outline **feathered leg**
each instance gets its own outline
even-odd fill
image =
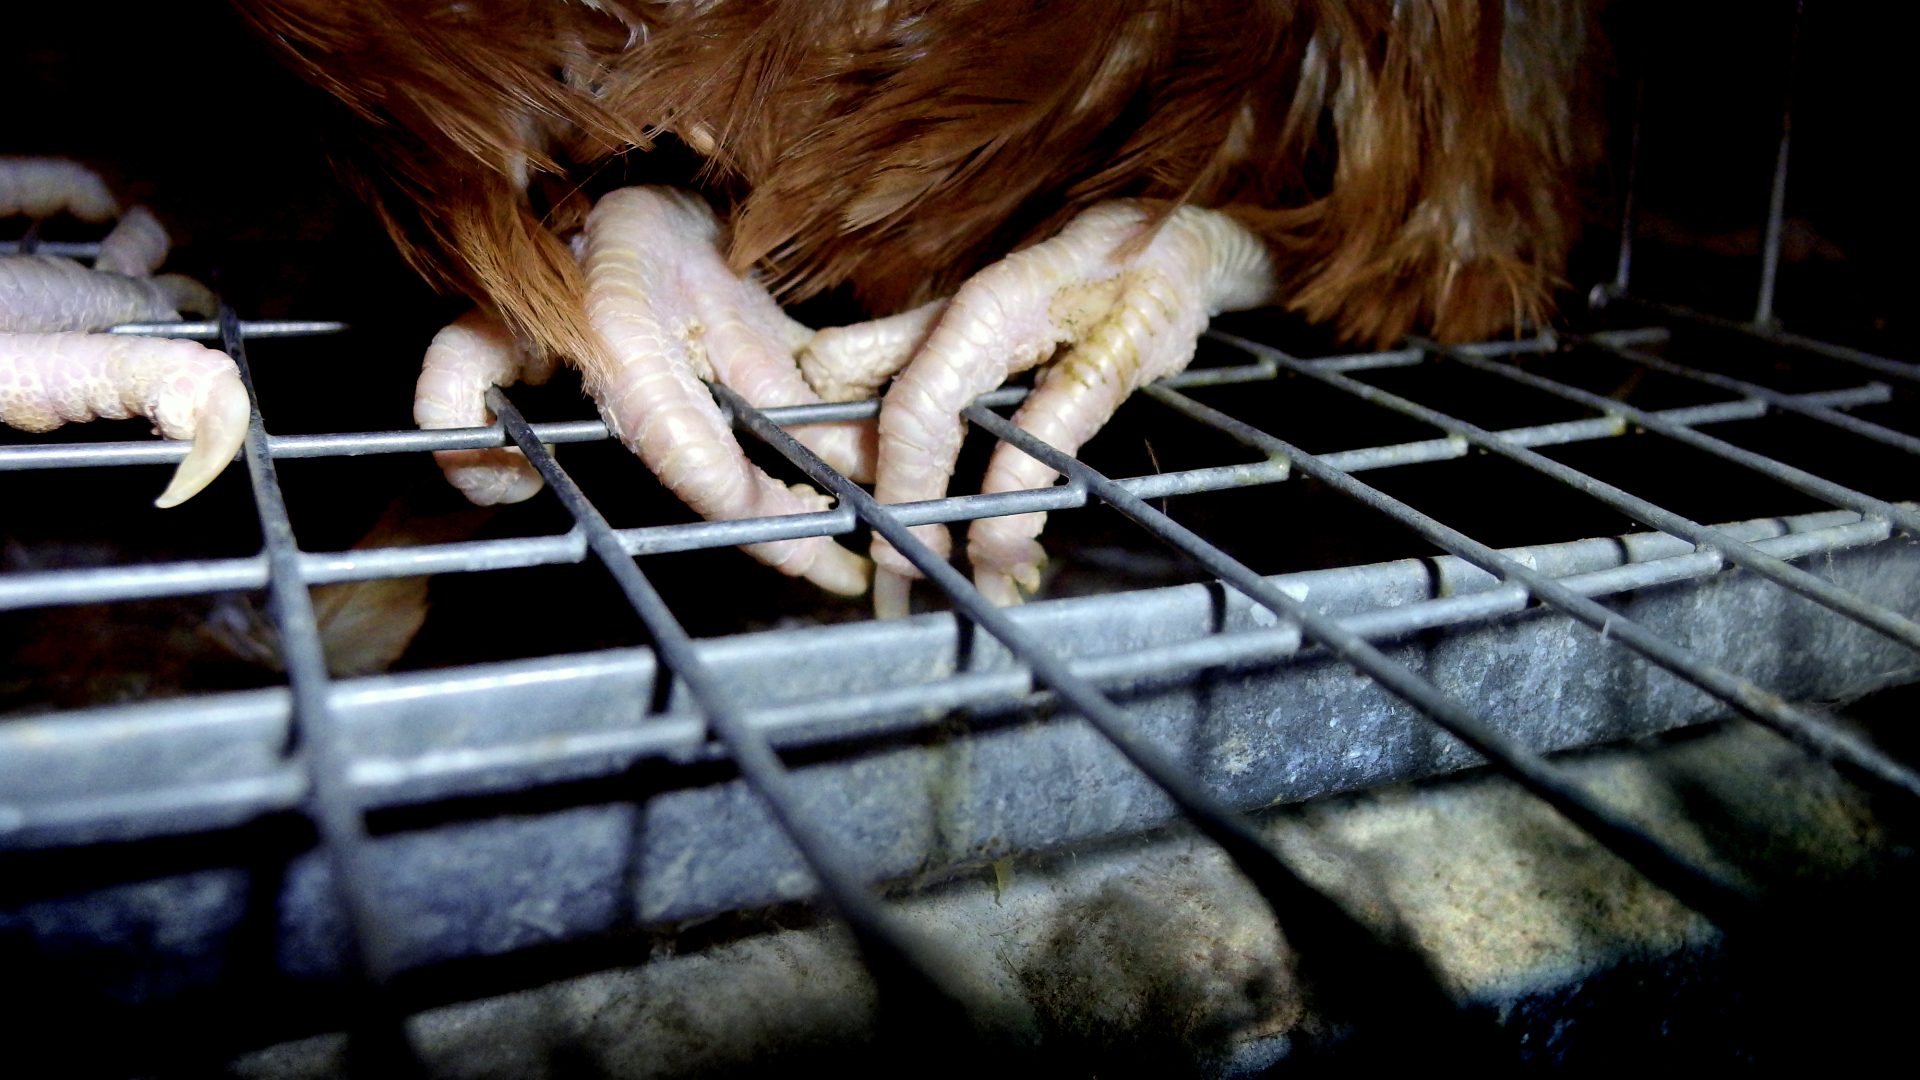
[[[1277,285],[1266,245],[1223,213],[1179,207],[1148,237],[1148,209],[1137,204],[1109,202],[1083,213],[1055,238],[1010,256],[975,276],[955,295],[924,345],[890,390],[881,411],[877,498],[895,504],[943,496],[965,432],[959,413],[972,399],[1051,356],[1063,344],[1071,347],[1016,415],[1017,424],[1070,453],[1091,437],[1135,387],[1181,370],[1192,359],[1198,336],[1212,314],[1270,302]],[[1017,584],[1036,587],[1041,553],[1036,539],[1045,515],[1033,514],[975,522],[969,538],[977,582],[998,603],[1018,601]],[[905,580],[918,574],[885,540],[874,539],[876,611],[884,617],[905,614]],[[983,490],[995,492],[1044,485],[1056,474],[1009,445],[997,448]],[[922,526],[916,533],[944,555],[950,542],[944,526]]]

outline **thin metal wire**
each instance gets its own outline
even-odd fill
[[[1628,293],[1610,294],[1609,301],[1641,307],[1670,319],[1683,321],[1714,329],[1726,331],[1771,345],[1810,353],[1843,362],[1910,383],[1920,384],[1920,365],[1893,359],[1849,346],[1820,340],[1769,326],[1764,327],[1699,311],[1692,308]]]
[[[220,304],[221,345],[238,368],[249,397],[250,417],[244,452],[263,540],[270,617],[278,634],[291,700],[287,753],[304,768],[310,816],[315,824],[346,922],[345,960],[364,987],[351,997],[360,1051],[391,1075],[423,1073],[390,986],[397,946],[391,922],[381,916],[374,870],[368,858],[364,822],[345,777],[347,761],[328,702],[328,673],[311,599],[300,572],[297,544],[267,442],[262,412],[246,353],[244,332],[231,307]]]
[[[1599,336],[1589,337],[1566,335],[1565,340],[1570,344],[1597,348],[1635,364],[1689,381],[1722,389],[1764,402],[1772,408],[1802,416],[1908,453],[1920,455],[1920,437],[1915,436],[1864,420],[1828,405],[1806,401],[1803,396],[1789,394],[1733,377],[1684,366],[1638,349],[1616,343]]]
[[[1374,404],[1434,426],[1590,496],[1654,528],[1682,538],[1919,651],[1920,625],[1900,614],[1851,594],[1804,570],[1760,552],[1713,527],[1704,525],[1459,419],[1343,375],[1301,369],[1311,377]],[[1251,351],[1267,349],[1250,342],[1241,343]],[[1446,346],[1428,345],[1447,356]],[[1274,357],[1285,367],[1290,358]]]
[[[1442,353],[1454,362],[1576,402],[1601,413],[1621,416],[1637,426],[1740,465],[1795,490],[1833,505],[1890,521],[1909,533],[1920,534],[1920,514],[1688,427],[1676,425],[1648,411],[1505,364],[1487,361],[1455,349],[1442,349]]]
[[[1501,578],[1520,582],[1535,596],[1677,676],[1713,694],[1745,714],[1829,759],[1844,762],[1894,787],[1920,797],[1920,774],[1813,710],[1791,705],[1754,683],[1690,654],[1624,617],[1425,514],[1315,460],[1313,476],[1405,524],[1429,540]],[[1604,501],[1659,529],[1676,534],[1905,642],[1916,628],[1904,617],[1872,606],[1795,567],[1540,455],[1506,443],[1478,427],[1340,374],[1317,372],[1272,348],[1241,340],[1243,347],[1371,403],[1431,424]],[[1248,443],[1289,457],[1302,470],[1310,467],[1302,452],[1283,440],[1166,388],[1148,387],[1151,395]]]
[[[960,987],[950,975],[948,960],[880,906],[848,858],[801,806],[800,793],[761,730],[748,723],[731,693],[699,657],[689,636],[616,535],[609,523],[547,449],[504,393],[497,387],[488,390],[488,406],[569,512],[598,561],[610,573],[647,630],[660,661],[685,686],[749,786],[802,855],[831,906],[843,918],[859,944],[882,991],[947,1006],[973,1026],[992,1028],[991,1007]]]
[[[343,333],[351,329],[348,323],[326,320],[259,320],[241,322],[241,330],[247,338],[302,338]],[[221,339],[222,330],[218,321],[170,321],[162,322],[120,324],[103,331],[108,334],[215,340]]]
[[[1377,930],[1365,925],[1299,875],[1288,862],[1249,822],[1199,782],[1198,778],[1141,735],[1128,714],[978,592],[973,585],[915,537],[897,516],[724,386],[713,387],[747,429],[855,509],[864,520],[941,588],[963,614],[1006,646],[1038,680],[1168,796],[1184,816],[1226,853],[1266,900],[1284,927],[1315,945],[1303,951],[1301,963],[1310,980],[1347,1010],[1381,1014],[1411,1030],[1441,1031],[1471,1044],[1474,1035],[1463,1030],[1424,958],[1396,926]],[[1327,964],[1325,955],[1339,956],[1339,964]]]
[[[1646,97],[1647,74],[1643,69],[1636,78],[1628,160],[1620,222],[1620,235],[1615,275],[1613,285],[1615,289],[1624,292],[1628,287],[1630,276],[1634,235],[1636,224],[1636,197],[1641,159],[1641,149]]]
[[[0,575],[0,611],[252,590],[265,585],[268,569],[262,556],[143,565],[21,572]],[[586,541],[576,532],[561,535],[453,542],[330,553],[299,553],[302,579],[311,585],[444,573],[470,572],[577,563],[586,558]],[[846,534],[856,526],[852,512],[843,508],[807,514],[618,529],[622,545],[633,555],[701,550],[792,538]],[[1086,493],[1067,487],[952,497],[890,507],[908,525],[945,524],[1020,513],[1067,509],[1085,505]],[[1153,474],[1116,480],[1142,499],[1154,499],[1286,481],[1289,467],[1285,460],[1266,461]],[[1441,438],[1328,453],[1324,461],[1347,472],[1461,458],[1471,450],[1463,439]],[[1622,435],[1628,425],[1616,416],[1506,429],[1498,434],[1524,447],[1559,445]],[[1687,426],[1763,417],[1769,404],[1755,399],[1667,409],[1653,414],[1669,422]],[[174,460],[186,453],[182,443],[151,442],[0,448],[0,471],[25,458],[27,468],[50,467],[41,452],[123,447],[141,450],[150,459],[165,450]],[[390,436],[465,434],[460,439],[435,441],[431,449],[498,445],[485,440],[504,429],[493,427],[446,431],[314,436],[334,447],[362,437],[384,448]],[[1884,384],[1796,395],[1786,400],[1817,407],[1881,404],[1891,398]],[[599,421],[530,425],[544,443],[572,441],[588,426],[605,435]],[[782,426],[793,422],[782,409],[763,412]],[[271,447],[309,437],[269,437]],[[1312,362],[1317,370],[1342,371],[1355,369]],[[1269,378],[1279,367],[1267,364]]]

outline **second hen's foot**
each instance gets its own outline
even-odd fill
[[[1198,338],[1211,315],[1270,302],[1278,285],[1266,244],[1225,214],[1189,207],[1176,208],[1151,234],[1148,208],[1116,201],[1084,212],[1054,238],[1009,256],[975,276],[950,301],[926,341],[888,392],[881,411],[876,496],[884,503],[919,501],[944,496],[966,430],[960,413],[973,399],[1064,349],[1013,418],[1017,425],[1067,454],[1076,453],[1137,386],[1182,371],[1194,354]],[[1044,553],[1037,541],[1046,515],[1035,513],[975,521],[968,534],[976,585],[997,604],[1011,604],[1038,588]],[[1047,486],[1058,474],[1012,446],[1001,444],[991,459],[981,491],[993,493]],[[884,617],[906,614],[907,582],[919,574],[889,543],[874,539],[876,613]],[[950,543],[945,526],[921,526],[915,533],[944,557]]]

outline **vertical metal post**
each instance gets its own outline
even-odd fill
[[[346,757],[328,698],[328,673],[310,595],[300,567],[299,551],[275,468],[239,320],[223,301],[218,312],[220,343],[237,366],[252,405],[244,453],[267,557],[269,610],[278,633],[292,701],[286,753],[299,759],[308,777],[310,816],[318,832],[346,924],[346,966],[357,982],[348,1005],[352,1019],[349,1071],[354,1075],[389,1077],[426,1075],[407,1030],[404,1010],[394,998],[389,983],[397,950],[395,935],[379,906],[377,885],[366,852],[367,835],[361,810],[354,802],[345,774]]]
[[[1616,294],[1625,293],[1629,284],[1635,224],[1636,199],[1646,92],[1647,76],[1644,68],[1637,77],[1633,111],[1629,154],[1621,214],[1619,247],[1613,289]]]
[[[1804,12],[1804,0],[1796,0],[1790,40],[1786,84],[1783,94],[1781,131],[1774,171],[1762,255],[1762,270],[1753,324],[1762,328],[1772,328],[1776,322],[1773,310],[1784,221],[1784,207],[1788,174],[1794,84],[1798,68],[1801,26]]]

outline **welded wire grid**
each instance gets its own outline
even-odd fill
[[[1782,200],[1775,193],[1756,319],[1742,323],[1640,299],[1628,291],[1632,222],[1625,223],[1618,275],[1599,297],[1652,310],[1662,319],[1746,335],[1861,376],[1827,390],[1791,393],[1667,360],[1648,351],[1669,336],[1661,327],[1445,347],[1421,340],[1391,351],[1304,359],[1232,334],[1210,335],[1241,362],[1192,370],[1144,391],[1177,422],[1199,424],[1258,453],[1260,461],[1112,478],[1016,429],[999,412],[1025,396],[1019,388],[989,393],[966,411],[968,422],[1053,466],[1065,481],[1046,489],[884,506],[785,433],[792,424],[873,417],[874,402],[758,410],[722,386],[713,391],[738,428],[764,443],[837,498],[835,509],[793,517],[614,528],[547,446],[608,438],[600,421],[528,423],[507,393],[492,392],[492,428],[270,436],[256,399],[244,458],[265,543],[250,557],[20,573],[0,577],[0,610],[265,589],[292,701],[285,771],[245,793],[163,790],[110,805],[67,807],[66,827],[89,814],[118,821],[116,836],[189,828],[206,801],[259,813],[300,806],[316,825],[332,866],[363,976],[377,990],[395,974],[394,952],[362,860],[369,789],[341,744],[308,590],[323,583],[597,561],[644,624],[660,662],[696,703],[705,729],[645,721],[592,751],[669,758],[703,750],[729,757],[806,859],[830,905],[849,923],[888,999],[948,1010],[955,1022],[992,1030],[994,1007],[949,982],[938,948],[894,921],[824,825],[807,814],[776,750],[882,729],[906,707],[926,712],[1046,695],[1093,726],[1248,874],[1289,928],[1312,924],[1347,953],[1371,951],[1366,989],[1348,978],[1348,1006],[1379,995],[1383,969],[1398,973],[1403,1014],[1439,1015],[1419,962],[1399,941],[1379,939],[1302,881],[1263,836],[1163,748],[1143,737],[1107,687],[1155,671],[1175,680],[1236,659],[1276,663],[1318,645],[1407,702],[1696,910],[1735,932],[1759,917],[1751,884],[1701,862],[1584,787],[1566,771],[1374,645],[1415,628],[1456,626],[1538,606],[1553,609],[1863,778],[1920,795],[1920,775],[1814,708],[1788,702],[1601,604],[1596,598],[1661,582],[1699,580],[1738,566],[1906,646],[1920,650],[1920,625],[1875,599],[1846,591],[1791,561],[1815,552],[1920,534],[1920,513],[1715,437],[1703,428],[1782,412],[1913,456],[1920,439],[1847,411],[1894,400],[1885,379],[1920,383],[1920,366],[1785,333],[1771,318]],[[961,673],[939,682],[816,701],[755,704],[718,678],[646,574],[644,556],[811,536],[845,536],[863,526],[893,543],[958,613],[1011,652],[1018,671]],[[1278,627],[1219,631],[1198,642],[1091,660],[1064,658],[910,534],[910,526],[1104,504],[1277,617]],[[1497,588],[1340,618],[1320,614],[1154,505],[1165,497],[1277,484],[1303,474],[1497,578]],[[278,460],[503,446],[521,448],[575,522],[564,534],[334,553],[300,551],[274,469]],[[1685,553],[1565,579],[1534,569],[1362,480],[1371,469],[1491,453],[1685,543]],[[1539,448],[1616,439],[1638,431],[1705,453],[1856,516],[1824,532],[1746,541],[1538,453]],[[1278,433],[1200,402],[1189,392],[1286,378],[1304,379],[1436,429],[1434,438],[1321,454],[1308,453]],[[1585,408],[1591,417],[1492,430],[1366,382],[1369,372],[1426,366],[1467,368]],[[1711,403],[1647,411],[1543,375],[1537,360],[1564,350],[1591,350],[1724,393]],[[112,443],[0,447],[0,471],[149,464],[179,460],[178,443]],[[226,309],[215,322],[119,328],[216,340],[234,357],[253,390],[246,345],[262,338],[337,333],[337,323],[245,322]],[[376,992],[361,998],[363,1028],[393,1056],[409,1055],[397,1008]],[[31,843],[45,823],[0,806],[0,844]],[[1317,974],[1339,990],[1338,964]]]

